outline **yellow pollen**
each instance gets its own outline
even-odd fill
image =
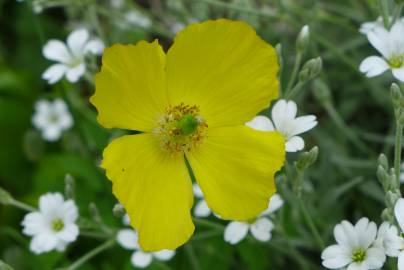
[[[195,148],[195,147],[201,143],[206,134],[207,125],[204,119],[199,114],[199,108],[195,105],[186,105],[182,103],[175,106],[170,106],[166,109],[166,113],[161,118],[158,123],[158,127],[154,131],[155,134],[160,137],[162,148],[173,154],[188,152]]]
[[[388,61],[389,64],[391,68],[401,68],[404,64],[404,54],[400,55],[398,55],[390,58]]]

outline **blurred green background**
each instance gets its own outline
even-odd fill
[[[26,1],[0,0],[0,186],[9,191],[16,199],[36,206],[39,195],[51,191],[64,192],[64,175],[69,174],[76,179],[76,200],[83,216],[89,216],[88,204],[95,201],[105,222],[110,226],[121,227],[121,220],[113,216],[112,208],[116,201],[111,192],[111,186],[98,166],[102,151],[112,137],[120,135],[121,131],[104,129],[95,122],[95,109],[87,102],[94,89],[92,85],[83,79],[74,85],[64,81],[51,86],[41,79],[41,74],[51,63],[42,56],[41,50],[46,41],[52,38],[64,40],[70,31],[78,26],[85,26],[94,33],[101,33],[93,19],[97,18],[106,43],[134,43],[143,39],[149,40],[158,39],[167,50],[174,36],[173,28],[190,22],[224,17],[248,21],[266,41],[274,45],[281,43],[284,66],[281,79],[282,86],[287,84],[294,61],[296,37],[303,25],[309,25],[311,34],[309,47],[304,56],[304,61],[321,55],[324,68],[320,80],[307,84],[296,97],[300,114],[316,114],[320,124],[304,138],[308,149],[316,145],[320,148],[319,161],[304,174],[303,199],[326,244],[332,243],[332,228],[343,219],[355,221],[364,215],[380,223],[380,214],[384,207],[384,194],[375,177],[377,156],[382,152],[392,159],[394,124],[389,89],[392,78],[390,74],[367,80],[358,70],[359,64],[365,57],[374,53],[366,38],[357,31],[361,23],[374,20],[379,16],[377,2],[361,0],[240,0],[226,1],[204,0],[177,0],[123,1],[123,8],[111,7],[111,1],[80,0]],[[277,179],[278,188],[286,202],[275,218],[276,227],[271,241],[263,244],[249,238],[234,247],[224,242],[222,232],[207,234],[207,228],[198,227],[195,238],[189,242],[196,254],[201,269],[322,269],[320,258],[321,249],[314,240],[303,218],[291,189],[291,184],[285,173],[280,173]],[[101,242],[96,239],[81,236],[64,254],[55,252],[38,256],[28,252],[29,238],[21,234],[21,221],[25,213],[13,207],[0,205],[0,258],[18,270],[33,269],[45,270],[64,267]],[[31,123],[34,102],[40,98],[50,99],[60,96],[67,101],[76,123],[57,143],[44,142]],[[130,252],[116,245],[79,269],[131,269]],[[165,265],[153,263],[149,269],[192,269],[187,249],[180,248],[175,258]],[[134,9],[151,19],[151,26],[146,28],[125,24],[125,13]],[[33,6],[42,4],[44,8],[41,13],[33,13]],[[289,165],[296,159],[296,155],[288,155]],[[212,217],[213,222],[226,224]]]

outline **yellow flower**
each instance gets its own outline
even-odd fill
[[[210,208],[224,219],[239,220],[249,220],[267,208],[269,198],[275,192],[274,175],[283,165],[285,153],[283,136],[276,132],[266,132],[254,130],[244,125],[269,104],[278,94],[277,74],[278,70],[277,57],[274,48],[259,38],[253,29],[245,23],[221,19],[192,24],[179,33],[166,55],[157,42],[149,43],[142,41],[135,45],[114,45],[104,52],[101,72],[96,75],[96,91],[90,100],[98,110],[98,121],[105,127],[142,131],[141,134],[124,136],[114,140],[104,151],[102,165],[113,184],[113,192],[128,212],[132,224],[138,231],[139,243],[143,250],[150,251],[165,249],[174,249],[186,242],[193,233],[194,227],[190,213],[193,203],[192,183],[186,163],[187,160]]]

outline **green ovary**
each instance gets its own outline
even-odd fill
[[[366,252],[364,250],[360,249],[356,251],[355,250],[352,254],[352,257],[351,257],[354,262],[361,262],[365,260],[366,256]]]
[[[388,62],[391,68],[401,68],[404,64],[404,54],[396,56],[394,56],[389,59]]]
[[[179,120],[176,124],[182,135],[189,135],[193,133],[197,130],[198,126],[198,122],[195,116],[189,114],[184,116],[183,117],[183,118]]]
[[[52,229],[57,232],[61,231],[64,227],[64,222],[60,219],[56,219],[52,221]]]

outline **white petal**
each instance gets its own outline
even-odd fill
[[[392,72],[395,78],[401,81],[402,82],[404,82],[404,66],[402,67],[397,69],[393,69]]]
[[[395,205],[394,209],[395,217],[401,229],[401,231],[404,231],[404,200],[403,198],[399,198],[401,199],[398,199]]]
[[[128,214],[125,214],[122,219],[123,224],[129,226],[130,224],[130,218]]]
[[[293,101],[279,100],[274,106],[271,114],[273,122],[277,130],[281,132],[286,135],[287,133],[288,135],[288,126],[293,119],[295,118],[297,111],[297,107],[295,102]]]
[[[57,244],[58,244],[58,240],[54,235],[48,234],[40,234],[33,237],[30,244],[30,250],[36,254],[41,254],[41,253],[50,251],[56,248]]]
[[[79,29],[74,31],[68,36],[67,41],[68,46],[73,55],[77,58],[81,58],[85,53],[84,48],[89,38],[89,34],[87,30],[85,29]]]
[[[378,269],[382,267],[386,259],[386,257],[383,249],[373,247],[373,248],[368,249],[366,252],[366,261],[365,259],[366,264],[369,268],[370,269]]]
[[[139,248],[138,241],[138,237],[137,232],[131,229],[122,229],[121,231],[120,229],[117,235],[117,241],[122,247],[126,249],[133,250]]]
[[[58,238],[68,243],[69,242],[75,242],[79,234],[79,229],[77,225],[73,223],[65,223],[63,229],[59,232],[57,234]]]
[[[365,58],[361,63],[359,67],[360,72],[364,73],[368,77],[372,77],[377,76],[383,73],[390,68],[389,67],[388,63],[382,58],[377,56],[371,56],[366,58]]]
[[[42,137],[46,140],[52,142],[56,141],[60,138],[61,134],[61,130],[58,126],[52,125],[45,128],[42,133]]]
[[[55,214],[59,214],[64,202],[63,196],[59,193],[48,193],[46,194],[41,196],[39,200],[39,208],[42,214],[46,217],[50,217],[50,221],[51,220],[55,217]]]
[[[386,254],[387,255],[391,257],[397,257],[402,246],[404,246],[403,243],[404,243],[404,239],[398,236],[398,231],[396,227],[397,226],[392,225],[388,222],[383,222],[380,226],[378,230],[378,232],[376,240],[373,244],[373,246],[381,248],[383,248]]]
[[[59,240],[55,249],[60,252],[66,251],[65,250],[67,246],[67,243],[63,241]]]
[[[76,221],[78,217],[78,209],[76,205],[73,200],[68,200],[63,203],[63,204],[60,211],[62,212],[64,217],[63,219],[65,223],[72,223]]]
[[[104,43],[99,39],[93,39],[95,40],[91,40],[85,45],[84,49],[84,53],[101,54],[102,54],[103,51],[105,47]]]
[[[139,250],[139,251],[134,252],[131,258],[131,260],[132,264],[136,267],[143,268],[147,268],[145,267],[149,266],[152,261],[152,257],[153,258],[151,253],[147,253]]]
[[[197,183],[193,183],[193,192],[195,197],[199,198],[203,198],[204,196],[203,197],[203,193],[202,191]]]
[[[296,152],[301,150],[304,149],[305,144],[303,139],[299,136],[294,136],[292,137],[286,141],[285,146],[286,153],[287,152]]]
[[[267,210],[266,210],[261,214],[262,216],[266,215],[270,215],[271,214],[283,206],[284,202],[280,195],[277,193],[276,193],[270,198],[269,202]]]
[[[273,125],[271,120],[268,117],[259,115],[255,117],[250,121],[246,123],[245,124],[245,125],[257,130],[266,131],[272,131],[275,129]]]
[[[332,269],[336,269],[341,268],[347,265],[352,261],[351,258],[349,251],[347,248],[339,245],[333,245],[328,247],[322,252],[321,257],[323,261],[322,264],[326,267]]]
[[[356,233],[352,224],[345,220],[339,224],[335,226],[334,231],[334,236],[338,244],[341,246],[353,248],[357,247],[358,243],[358,241]]]
[[[392,48],[396,54],[400,55],[400,54],[404,53],[404,34],[403,36],[404,30],[404,21],[402,20],[397,20],[391,28],[390,32],[390,36],[393,47]]]
[[[205,200],[204,201],[203,199],[198,202],[197,203],[194,208],[193,213],[194,211],[194,216],[199,217],[208,217],[211,213],[211,211],[207,204]]]
[[[387,59],[391,56],[392,52],[391,46],[392,40],[391,40],[389,32],[383,27],[376,27],[370,31],[367,35],[369,41],[374,48]]]
[[[24,227],[23,232],[24,234],[32,236],[37,234],[44,233],[49,231],[46,221],[43,216],[40,212],[31,212],[33,213],[28,213],[24,218],[22,222],[22,226]]]
[[[45,58],[56,61],[61,63],[65,63],[65,64],[71,61],[72,57],[68,50],[68,49],[64,43],[58,40],[49,40],[45,45],[43,48],[42,52]]]
[[[47,69],[45,71],[42,75],[42,79],[47,80],[49,84],[53,84],[60,80],[63,77],[67,70],[67,67],[63,64],[56,64],[52,65]]]
[[[361,263],[354,262],[352,263],[348,266],[347,270],[368,270],[368,268],[367,268],[365,263],[361,262]]]
[[[271,231],[273,230],[274,226],[274,225],[269,219],[265,218],[258,218],[254,223],[250,225],[250,229],[251,233],[257,240],[262,241],[267,241],[271,239]]]
[[[404,270],[404,251],[400,252],[400,253],[398,257],[398,270]]]
[[[235,244],[236,244],[245,238],[248,232],[249,227],[248,223],[233,221],[228,224],[225,229],[224,234],[224,240],[229,243],[234,245]]]
[[[163,261],[167,261],[171,259],[175,254],[175,251],[171,250],[160,250],[162,251],[154,252],[153,251],[153,256],[159,260]]]
[[[355,225],[355,229],[358,239],[358,243],[361,247],[366,249],[372,244],[376,237],[377,233],[377,227],[375,223],[374,222],[370,222],[368,218],[361,218]]]
[[[76,66],[73,68],[67,69],[66,73],[66,77],[69,82],[74,83],[78,81],[81,76],[85,73],[86,67],[84,63],[80,63],[80,64]]]
[[[305,132],[310,130],[316,126],[317,125],[316,116],[312,115],[307,115],[305,116],[301,116],[294,119],[290,127],[288,134],[290,136],[294,136]]]

